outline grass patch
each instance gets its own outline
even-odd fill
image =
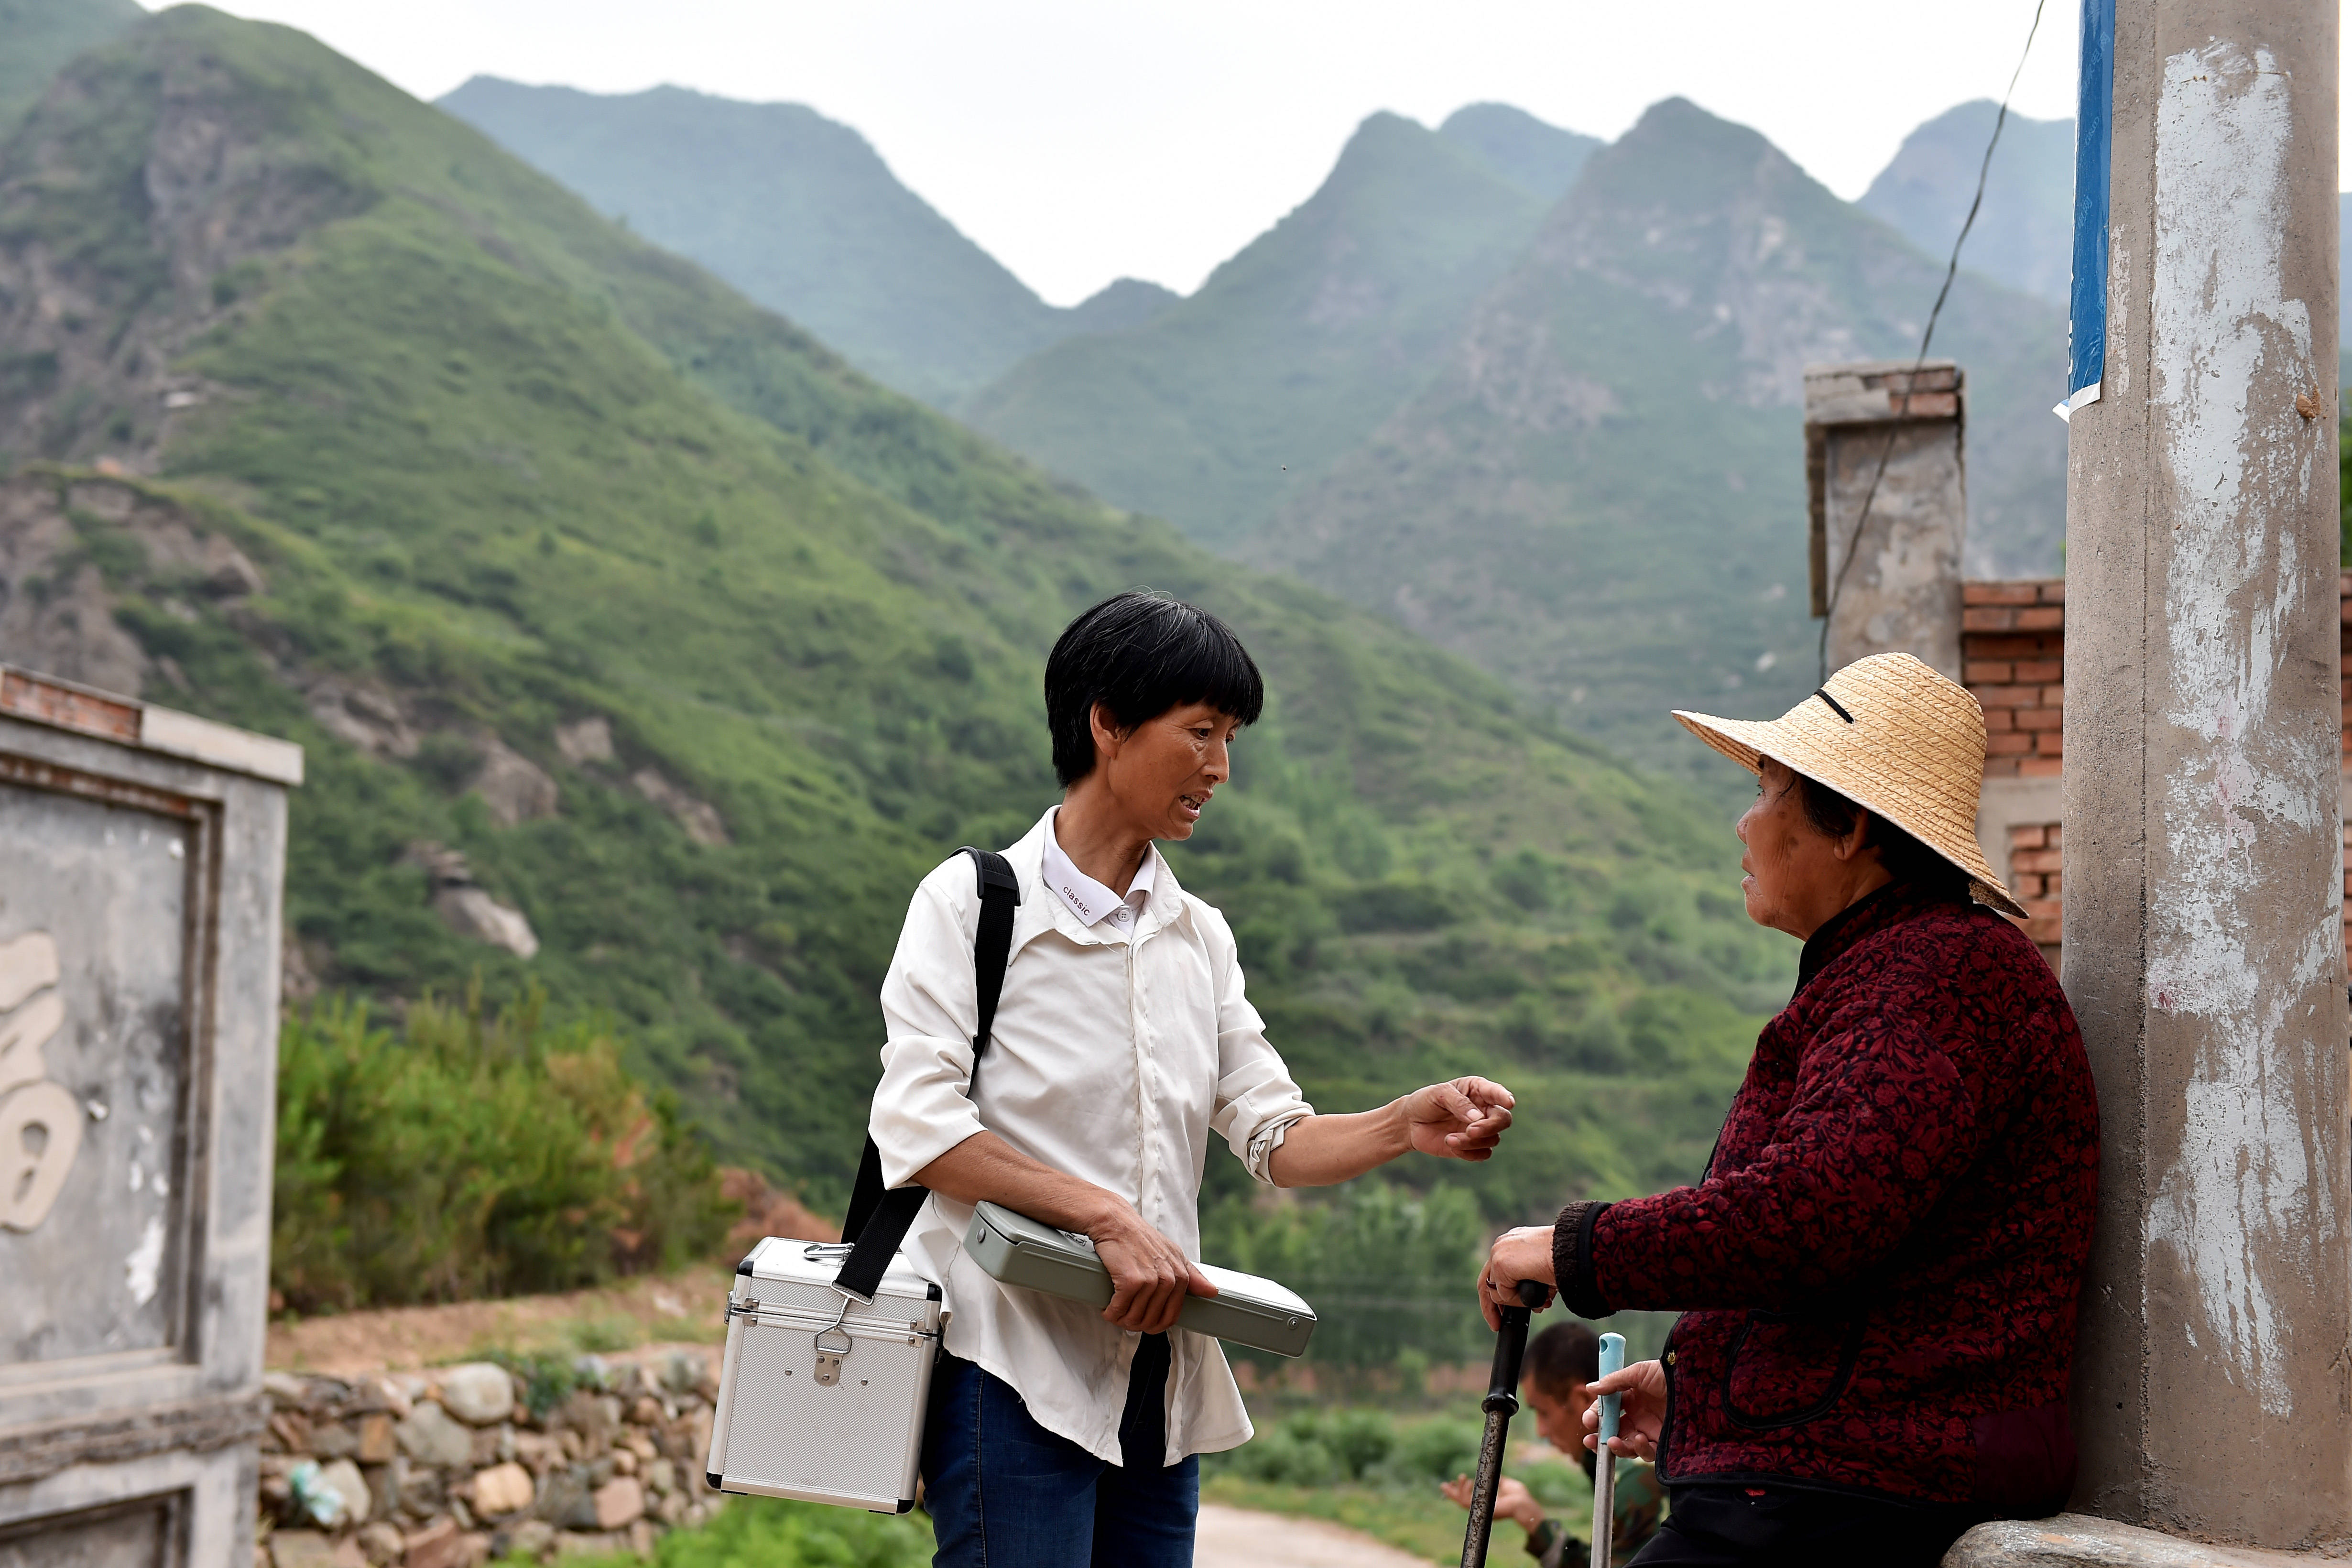
[[[760,1498],[735,1498],[718,1518],[700,1530],[674,1531],[661,1540],[650,1558],[624,1553],[588,1558],[566,1557],[566,1561],[593,1562],[604,1568],[926,1568],[931,1558],[934,1540],[926,1516],[888,1517],[846,1509]],[[518,1568],[531,1561],[518,1557],[506,1560]]]

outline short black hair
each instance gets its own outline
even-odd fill
[[[1859,817],[1871,817],[1864,845],[1877,848],[1881,863],[1895,882],[1917,884],[1962,894],[1969,875],[1950,860],[1901,827],[1811,777],[1798,772],[1796,778],[1805,816],[1813,828],[1832,838],[1843,838],[1852,832]]]
[[[1046,663],[1045,689],[1055,773],[1066,789],[1089,774],[1097,763],[1090,718],[1097,704],[1105,705],[1119,728],[1131,729],[1182,705],[1202,701],[1246,726],[1262,715],[1265,693],[1262,675],[1236,635],[1217,616],[1171,596],[1148,591],[1128,591],[1104,600],[1081,614],[1064,630]]]
[[[1575,1386],[1594,1382],[1599,1376],[1599,1339],[1596,1331],[1581,1321],[1570,1320],[1551,1324],[1532,1337],[1527,1343],[1523,1363],[1525,1374],[1547,1398],[1565,1399]]]

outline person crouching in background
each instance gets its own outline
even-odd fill
[[[1576,1456],[1590,1481],[1596,1474],[1596,1455],[1584,1447],[1584,1413],[1594,1400],[1587,1386],[1599,1377],[1599,1342],[1596,1331],[1584,1322],[1572,1321],[1552,1324],[1531,1338],[1525,1352],[1521,1393],[1536,1417],[1538,1434],[1559,1452]],[[1570,1536],[1559,1519],[1550,1517],[1522,1481],[1506,1475],[1499,1482],[1495,1515],[1516,1521],[1526,1532],[1527,1552],[1544,1568],[1591,1568],[1590,1545]],[[1613,1564],[1625,1564],[1658,1531],[1664,1507],[1664,1492],[1652,1465],[1624,1459],[1619,1463],[1614,1498]],[[1444,1496],[1466,1510],[1471,1504],[1473,1479],[1465,1474],[1440,1485]]]

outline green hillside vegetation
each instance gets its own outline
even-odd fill
[[[1545,202],[1494,168],[1475,146],[1385,112],[1364,121],[1316,195],[1214,272],[1200,290],[1144,326],[1119,334],[1080,337],[1038,353],[972,399],[963,411],[977,428],[1126,506],[1169,519],[1211,547],[1228,550],[1256,536],[1282,504],[1357,446],[1427,379],[1474,300],[1507,268],[1539,222]]]
[[[134,0],[0,0],[0,136],[12,129],[60,68],[76,55],[123,29],[144,14]]]
[[[1759,135],[1676,100],[1653,108],[1626,136],[1591,158],[1511,273],[1486,294],[1433,384],[1285,514],[1245,555],[1386,613],[1496,672],[1570,722],[1642,761],[1703,781],[1731,776],[1664,716],[1669,707],[1776,714],[1816,685],[1815,624],[1806,617],[1801,384],[1809,361],[1912,356],[1942,268],[1812,180]],[[1965,277],[1946,309],[1934,346],[1969,370],[1972,567],[2017,574],[2053,570],[2063,495],[2063,431],[2047,406],[2063,374],[2063,328],[2049,306]]]
[[[1143,321],[1174,297],[1159,287],[1127,279],[1070,310],[1052,307],[902,184],[859,133],[800,104],[736,102],[668,86],[615,97],[474,77],[439,104],[658,245],[697,261],[751,298],[803,325],[868,374],[912,395],[949,407],[1034,351],[1075,332],[1113,330]]]
[[[1054,797],[1037,679],[1049,642],[1076,608],[1137,583],[1192,596],[1232,618],[1267,670],[1274,699],[1178,873],[1231,912],[1274,1035],[1323,1103],[1354,1107],[1435,1075],[1489,1070],[1520,1089],[1529,1111],[1506,1159],[1455,1171],[1490,1217],[1537,1215],[1574,1193],[1641,1191],[1693,1174],[1792,954],[1742,918],[1727,823],[1536,718],[1467,665],[1317,592],[1222,564],[1162,525],[1103,507],[861,376],[794,328],[616,226],[486,140],[296,33],[187,5],[82,58],[0,155],[0,292],[37,273],[58,308],[8,318],[0,352],[47,368],[0,387],[0,426],[20,459],[142,468],[126,512],[82,467],[29,468],[19,478],[68,516],[73,542],[41,582],[95,572],[165,700],[306,743],[310,778],[294,798],[288,909],[305,963],[323,985],[380,998],[456,994],[478,973],[493,1004],[545,986],[552,1028],[595,1011],[721,1150],[837,1205],[858,1142],[878,1044],[874,994],[913,883],[958,843],[1006,844]],[[526,913],[542,945],[530,962],[454,933],[432,910],[419,840],[460,849],[484,889]],[[229,594],[175,563],[150,515],[238,546],[264,582]],[[200,130],[228,143],[205,184],[153,208],[146,165]],[[552,810],[518,809],[493,784],[523,763],[552,783]],[[609,745],[560,747],[556,729],[602,720]]]

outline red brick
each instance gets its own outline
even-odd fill
[[[2045,605],[2056,604],[2061,605],[2064,604],[2065,587],[2063,579],[2042,581],[2039,584],[2041,602]]]
[[[2062,912],[2062,902],[2053,899],[2018,900],[2026,910],[2029,918],[2058,918]]]
[[[2059,708],[2024,708],[2014,712],[2016,728],[2028,731],[2056,731],[2063,725],[2063,712]]]
[[[2041,689],[2011,685],[1970,689],[1982,706],[1989,709],[1996,707],[2011,708],[2039,706]]]
[[[2045,889],[2048,895],[2053,898],[2060,897],[2063,891],[2063,874],[2058,872],[2050,872],[2043,879]]]
[[[1962,628],[1964,632],[2001,632],[2018,629],[2021,611],[2006,607],[1975,607],[1963,609]]]
[[[1988,732],[2011,730],[2017,727],[2014,721],[2014,710],[2004,708],[1992,708],[1984,710],[1983,718]]]
[[[2063,825],[2054,823],[2048,826],[2046,842],[2050,847],[2056,848],[2061,847],[2063,840]]]
[[[2018,762],[2015,758],[1989,756],[1985,765],[1985,775],[1988,779],[1995,777],[2013,777],[2019,774]]]
[[[2063,660],[2044,659],[2021,662],[2015,665],[2015,679],[2021,683],[2063,684]]]
[[[2010,890],[2013,896],[2021,900],[2042,897],[2043,891],[2043,877],[2039,873],[2021,874],[2012,873]]]
[[[2031,605],[2038,601],[2038,584],[2031,581],[1980,581],[1963,583],[1963,603],[1967,605]]]
[[[2045,684],[2041,689],[2042,705],[2056,707],[2063,706],[2064,699],[2063,684]]]
[[[1963,678],[1966,683],[2007,684],[2015,679],[2014,666],[2007,661],[1983,661],[1970,660],[1964,663]]]
[[[2051,828],[2042,825],[2015,825],[2008,830],[2012,849],[2026,848],[2041,848],[2046,845]],[[2347,828],[2347,834],[2352,834],[2352,828]]]
[[[2063,651],[2063,637],[2039,634],[2024,635],[2003,635],[1980,634],[1963,637],[1964,657],[1986,658],[2027,658],[2058,654]]]
[[[2030,919],[2022,923],[2026,933],[2038,946],[2056,946],[2061,941],[2061,921],[2056,916]]]
[[[2011,857],[2011,868],[2018,872],[2047,873],[2061,870],[2063,864],[2063,856],[2060,851],[2042,848],[2013,850]]]
[[[2064,613],[2063,606],[2041,606],[2017,611],[2014,624],[2018,629],[2026,631],[2060,630],[2063,627]]]
[[[1987,756],[2019,756],[2031,753],[2034,749],[2033,736],[2023,732],[2006,732],[1989,735],[1987,739]]]
[[[2063,759],[2055,756],[2036,756],[2019,759],[2018,775],[2031,777],[2059,777],[2063,772]]]
[[[2037,753],[2046,757],[2058,757],[2063,755],[2063,731],[2059,730],[2044,730],[2038,732],[2035,738]]]

